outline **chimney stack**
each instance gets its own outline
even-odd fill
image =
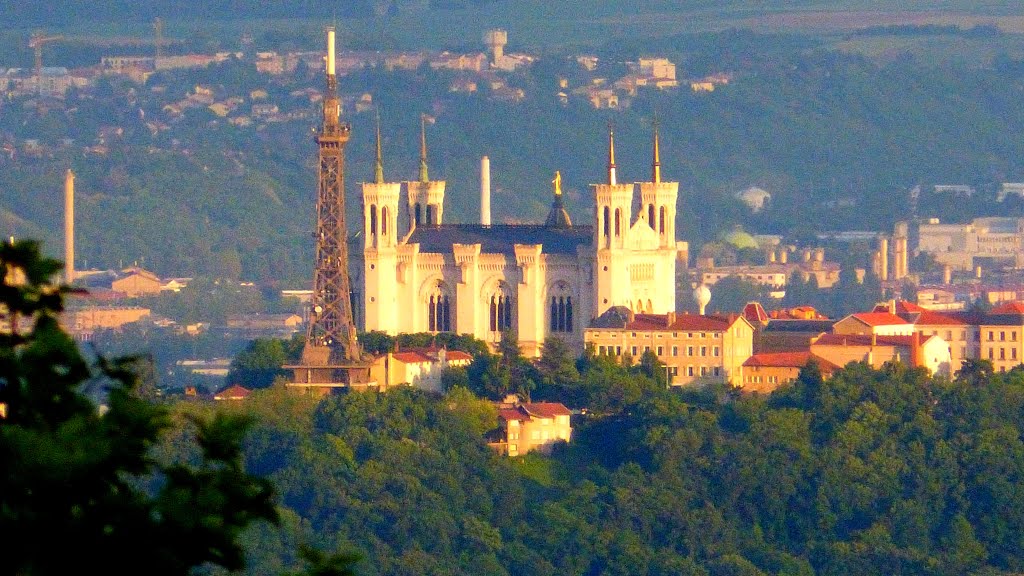
[[[948,286],[952,284],[952,269],[951,265],[947,264],[943,266],[943,284]]]
[[[883,235],[878,238],[879,266],[879,271],[878,276],[881,281],[888,281],[889,271],[889,242],[887,237]]]
[[[64,192],[65,214],[64,240],[65,246],[65,282],[69,284],[74,281],[74,184],[75,175],[72,170],[68,169],[65,175]]]
[[[490,197],[491,191],[490,164],[488,155],[481,158],[481,179],[480,183],[481,187],[480,210],[481,224],[487,226],[491,225],[491,214]]]
[[[784,264],[788,263],[788,251],[789,250],[784,247],[783,247],[780,252],[779,257],[779,263]]]

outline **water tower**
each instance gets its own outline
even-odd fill
[[[692,295],[699,308],[699,314],[703,316],[706,312],[706,305],[710,302],[711,296],[710,289],[703,283],[695,288]]]

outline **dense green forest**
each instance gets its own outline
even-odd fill
[[[319,403],[272,388],[259,393],[237,409],[255,417],[256,425],[245,445],[246,469],[273,480],[279,491],[284,530],[257,529],[247,535],[253,573],[268,574],[290,564],[295,541],[360,552],[362,574],[744,574],[1011,574],[1024,569],[1024,503],[1020,484],[1024,481],[1024,371],[994,375],[985,361],[967,366],[954,382],[931,377],[897,364],[875,371],[853,364],[824,383],[814,368],[805,369],[799,381],[769,397],[741,396],[719,387],[672,393],[611,365],[581,365],[582,380],[607,391],[633,381],[644,389],[601,416],[575,417],[573,440],[549,457],[501,458],[484,445],[483,434],[497,423],[491,406],[460,386],[441,397],[409,389],[328,397]],[[177,409],[184,414],[205,410],[189,403]]]

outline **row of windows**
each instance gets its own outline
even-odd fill
[[[554,296],[551,298],[550,311],[550,330],[553,332],[573,332],[573,305],[571,297]]]
[[[713,339],[717,339],[721,338],[722,332],[712,332],[709,337],[708,332],[701,332],[698,337],[702,339],[712,338]],[[668,333],[662,333],[654,333],[654,338],[662,338]],[[686,338],[693,339],[697,333],[690,332],[686,334]],[[680,332],[672,332],[672,338],[679,338]],[[640,337],[651,337],[651,333],[640,333]],[[631,332],[631,338],[638,338],[638,332]],[[601,335],[598,331],[593,334],[598,337]],[[608,334],[613,336],[617,333],[612,332]]]
[[[685,349],[685,356],[692,357],[696,356],[707,357],[709,352],[709,346],[687,346]],[[598,346],[598,355],[612,355],[614,347],[614,355],[621,356],[622,346],[603,346]],[[718,357],[721,355],[719,346],[710,347],[711,356]],[[671,357],[679,357],[680,346],[671,346]],[[661,346],[655,348],[657,357],[665,357],[665,347]],[[629,348],[631,356],[636,357],[640,351],[639,346],[633,346]],[[644,346],[642,351],[645,353],[651,350],[651,346]]]
[[[1006,349],[1000,346],[998,353],[998,360],[1006,360]],[[1010,360],[1018,360],[1018,352],[1016,348],[1010,348]],[[995,348],[989,348],[988,353],[988,360],[994,360],[995,352]]]
[[[987,341],[991,342],[995,340],[994,339],[995,332],[991,330],[987,334]],[[999,341],[1006,341],[1006,331],[999,331]],[[1010,331],[1010,341],[1017,341],[1017,331]]]
[[[747,376],[745,379],[747,383],[752,384],[759,384],[763,383],[772,384],[779,384],[780,380],[778,376]],[[787,379],[786,382],[792,381],[792,379]]]

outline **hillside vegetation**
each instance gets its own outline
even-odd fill
[[[295,541],[361,552],[363,574],[587,574],[672,575],[1012,574],[1023,569],[1024,372],[994,375],[982,361],[950,383],[895,364],[878,371],[854,364],[823,384],[815,370],[807,368],[797,383],[768,397],[737,397],[718,389],[669,392],[650,386],[605,416],[576,419],[573,441],[548,457],[501,458],[484,445],[482,434],[496,423],[494,410],[461,387],[440,398],[412,390],[333,396],[317,404],[272,389],[257,394],[240,409],[255,416],[257,424],[246,445],[247,469],[272,479],[278,488],[285,531],[251,531],[248,541],[256,573],[266,573],[293,561],[288,552]],[[591,390],[621,385],[613,367],[593,365],[581,372]]]

